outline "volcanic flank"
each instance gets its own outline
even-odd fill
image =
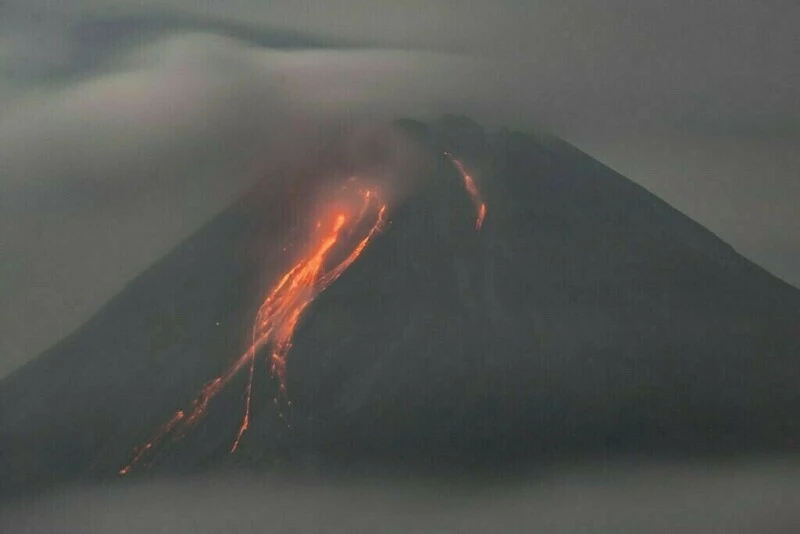
[[[432,125],[399,120],[389,132],[361,140],[355,149],[338,142],[281,182],[266,181],[128,285],[82,328],[0,383],[0,483],[6,492],[37,488],[50,482],[139,472],[194,471],[214,466],[351,468],[360,465],[460,470],[528,466],[553,459],[626,454],[688,455],[794,450],[800,434],[800,332],[800,292],[747,261],[719,239],[638,186],[556,138],[505,132],[489,135],[466,118],[447,117]],[[320,182],[328,187],[355,188],[360,200],[332,210]],[[397,136],[411,146],[414,162],[398,165]],[[288,286],[305,289],[284,299]]]

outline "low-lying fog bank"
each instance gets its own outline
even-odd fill
[[[800,465],[799,461],[771,460],[708,465],[697,464],[632,466],[576,467],[543,473],[524,482],[496,480],[490,483],[436,480],[305,480],[270,477],[222,477],[130,482],[58,492],[36,499],[4,503],[0,508],[0,531],[17,533],[113,533],[309,532],[454,532],[709,533],[795,533],[800,531]]]

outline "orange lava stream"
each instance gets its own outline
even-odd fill
[[[476,231],[481,229],[486,216],[486,206],[476,185],[472,177],[468,174],[460,160],[456,159],[450,152],[444,152],[461,174],[465,184],[465,186],[472,200],[476,210]]]
[[[357,189],[362,204],[356,215],[351,217],[351,210],[344,209],[336,213],[326,231],[312,239],[307,254],[303,257],[282,276],[269,293],[259,309],[254,322],[251,344],[247,351],[232,363],[225,372],[207,383],[192,402],[189,410],[179,410],[142,445],[134,449],[131,460],[119,471],[119,475],[125,475],[171,435],[174,442],[180,439],[206,414],[210,401],[247,365],[248,373],[244,397],[245,404],[243,418],[231,448],[231,454],[237,450],[243,436],[250,426],[252,394],[256,357],[260,349],[269,344],[272,349],[269,359],[271,376],[278,381],[278,393],[274,400],[276,404],[286,397],[286,361],[296,329],[305,310],[317,296],[341,276],[357,259],[386,223],[387,205],[381,202],[377,192],[373,190]],[[460,161],[448,152],[444,152],[462,176],[466,188],[476,209],[476,231],[481,229],[486,216],[486,206],[475,183]],[[371,208],[377,213],[371,226],[345,257],[333,266],[329,266],[331,253],[340,245],[346,244],[355,233],[364,229],[362,222]],[[345,193],[354,194],[352,187],[358,179],[351,178],[341,188]],[[323,224],[320,220],[316,226],[317,233],[323,232]]]
[[[135,449],[131,461],[118,472],[123,476],[152,451],[171,433],[174,441],[179,439],[204,416],[211,400],[248,364],[248,375],[245,393],[245,409],[243,418],[230,452],[235,452],[250,424],[252,390],[256,354],[267,344],[271,344],[270,373],[278,382],[279,390],[275,400],[276,404],[286,396],[286,358],[292,346],[292,339],[303,313],[312,301],[341,275],[361,254],[370,242],[386,223],[387,205],[381,203],[376,191],[362,189],[357,191],[363,201],[358,215],[351,217],[347,209],[337,212],[326,232],[315,239],[307,254],[285,273],[270,292],[258,311],[254,324],[251,346],[223,374],[206,384],[192,403],[188,415],[182,410],[178,410],[167,423],[158,429],[145,444]],[[347,237],[357,231],[371,206],[378,209],[375,220],[366,233],[355,245],[346,257],[331,267],[327,267],[330,255],[341,242],[343,230],[348,227]],[[317,232],[321,231],[323,226],[321,222],[317,224]],[[353,179],[341,189],[347,190]]]
[[[156,443],[173,430],[178,423],[185,417],[185,413],[181,410],[178,410],[153,436],[150,441],[139,447],[134,452],[134,456],[130,463],[119,471],[120,476],[128,473],[134,464],[138,463],[153,447]]]

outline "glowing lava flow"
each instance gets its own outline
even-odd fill
[[[225,372],[205,385],[187,410],[179,410],[142,445],[134,449],[131,460],[118,473],[123,476],[153,451],[169,436],[175,441],[183,437],[206,414],[210,401],[247,366],[248,372],[245,393],[244,415],[230,451],[235,452],[250,424],[252,392],[256,357],[260,349],[270,344],[270,375],[278,381],[278,393],[274,400],[277,404],[286,397],[286,358],[291,348],[295,331],[304,312],[314,299],[340,276],[360,255],[386,222],[387,205],[381,202],[376,191],[363,189],[353,190],[356,179],[352,178],[341,188],[343,192],[361,200],[360,208],[351,205],[335,213],[327,227],[319,220],[317,231],[305,255],[279,279],[262,304],[255,318],[250,347]],[[475,228],[480,231],[486,215],[486,206],[475,183],[460,161],[448,152],[444,152],[461,174],[477,213]],[[331,267],[331,255],[340,258],[345,254],[341,246],[351,243],[354,233],[366,230],[362,222],[368,213],[375,213],[375,220],[346,256]]]
[[[272,349],[270,357],[270,373],[278,382],[279,392],[274,402],[286,396],[286,359],[292,345],[293,336],[303,313],[311,302],[332,283],[359,257],[370,241],[382,228],[386,221],[387,205],[381,203],[376,191],[360,189],[358,193],[362,201],[359,214],[350,216],[350,210],[343,210],[335,214],[327,230],[315,239],[307,254],[285,273],[269,293],[256,315],[250,347],[221,375],[206,384],[187,411],[179,410],[141,446],[134,450],[132,460],[118,472],[121,476],[126,474],[169,435],[175,440],[179,439],[205,415],[210,401],[246,366],[248,367],[244,416],[230,451],[235,452],[250,423],[252,390],[256,354],[268,343]],[[330,257],[341,243],[343,230],[349,228],[346,238],[362,227],[361,222],[371,208],[377,211],[374,222],[343,260],[329,268]],[[324,226],[321,221],[317,226],[317,233],[322,232]],[[349,191],[347,184],[342,190]],[[352,186],[353,180],[347,183]]]
[[[476,185],[471,176],[466,171],[461,161],[457,159],[449,152],[444,152],[461,174],[465,184],[465,186],[472,200],[476,210],[476,230],[481,230],[486,214],[486,206]]]

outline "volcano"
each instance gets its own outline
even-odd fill
[[[279,176],[270,177],[133,281],[77,331],[0,382],[0,484],[4,493],[39,489],[54,483],[116,476],[127,465],[129,473],[192,473],[208,469],[442,469],[466,472],[535,466],[555,460],[625,455],[692,456],[797,451],[800,428],[800,292],[742,257],[716,236],[637,185],[556,137],[503,131],[489,134],[468,118],[449,116],[430,124],[405,119],[356,142],[339,140]],[[302,252],[303,235],[313,235],[314,218],[326,194],[321,184],[377,175],[391,192],[385,222],[370,210],[352,233],[371,238],[357,256],[293,315],[294,321],[282,359],[274,360],[275,346],[256,342],[254,322],[269,295]],[[198,405],[204,408],[189,426],[181,423]],[[231,365],[251,353],[228,377]],[[225,376],[225,388],[208,386]]]

